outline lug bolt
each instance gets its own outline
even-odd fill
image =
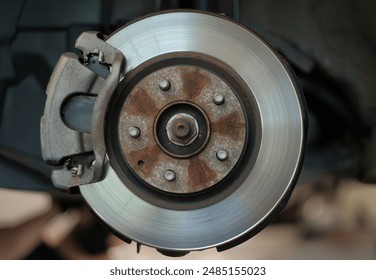
[[[172,170],[167,170],[164,175],[164,178],[168,181],[170,182],[175,180],[176,178],[176,173]]]
[[[223,150],[218,150],[216,154],[217,159],[221,161],[225,161],[228,157],[228,155],[227,151]]]
[[[217,105],[222,105],[224,103],[225,99],[225,97],[221,94],[215,94],[213,98],[213,102]]]
[[[171,86],[169,81],[167,80],[161,80],[159,83],[159,88],[163,91],[167,91],[171,88],[169,87]]]
[[[134,126],[130,127],[128,131],[129,135],[133,138],[138,138],[140,136],[141,132],[139,128]]]

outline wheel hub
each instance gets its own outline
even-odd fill
[[[183,194],[198,192],[211,187],[225,178],[236,164],[242,153],[246,139],[246,122],[242,107],[236,94],[225,81],[215,74],[199,66],[177,65],[157,70],[140,80],[129,92],[122,107],[119,119],[119,141],[124,158],[140,179],[155,188],[168,192]],[[128,132],[131,127],[139,127],[141,136],[135,138]],[[225,151],[228,156],[225,160],[219,160],[217,156],[218,151]],[[166,180],[165,175],[167,171],[175,173],[174,180]],[[218,97],[224,100],[218,103]]]

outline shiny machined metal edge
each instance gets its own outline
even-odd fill
[[[184,251],[199,250],[224,245],[257,230],[284,201],[291,190],[300,170],[305,136],[305,114],[299,90],[289,70],[272,50],[258,37],[238,23],[216,15],[184,11],[156,15],[136,21],[112,35],[107,42],[124,53],[127,61],[126,73],[153,57],[172,52],[195,52],[209,55],[224,62],[237,72],[252,91],[260,112],[261,128],[261,141],[256,161],[253,168],[239,188],[226,198],[213,205],[198,209],[182,211],[162,208],[146,202],[134,194],[124,185],[110,165],[106,165],[105,178],[102,182],[80,186],[81,193],[98,216],[116,232],[140,243],[161,249]]]

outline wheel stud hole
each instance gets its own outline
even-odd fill
[[[142,167],[144,165],[144,161],[143,160],[139,160],[137,163],[138,166]]]

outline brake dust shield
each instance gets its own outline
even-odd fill
[[[102,181],[80,186],[80,190],[86,201],[101,220],[120,236],[161,250],[182,252],[216,247],[222,250],[246,240],[267,225],[280,211],[287,201],[299,174],[303,152],[305,132],[305,109],[301,94],[290,69],[266,43],[247,28],[225,17],[197,12],[178,11],[157,14],[134,21],[113,34],[105,41],[125,55],[125,74],[108,106],[104,130],[106,149],[105,173]]]

